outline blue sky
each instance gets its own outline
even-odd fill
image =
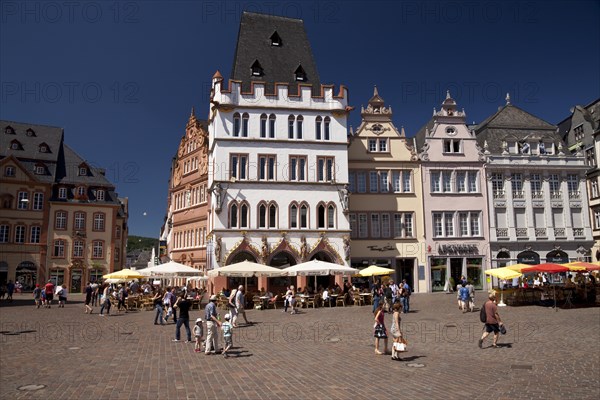
[[[208,115],[208,96],[212,74],[218,69],[227,78],[232,65],[241,10],[255,11],[304,19],[322,83],[346,84],[350,90],[350,103],[358,109],[350,114],[350,125],[359,126],[361,105],[366,104],[377,84],[381,96],[393,107],[395,125],[404,127],[410,137],[430,118],[433,107],[439,107],[447,88],[467,114],[469,122],[480,122],[503,105],[506,92],[510,92],[512,103],[554,124],[567,117],[571,107],[600,98],[600,2],[592,1],[507,2],[503,1],[398,1],[394,2],[328,1],[68,1],[1,1],[0,6],[0,119],[64,127],[66,142],[91,163],[107,169],[107,176],[117,187],[118,193],[130,199],[130,234],[157,237],[166,211],[169,169],[192,106],[200,119]]]

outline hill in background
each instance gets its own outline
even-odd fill
[[[151,251],[153,247],[158,251],[159,240],[155,238],[151,238],[131,235],[128,236],[127,251],[129,253],[138,250],[146,250]]]

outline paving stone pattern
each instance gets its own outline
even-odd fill
[[[98,317],[99,307],[90,315],[85,314],[81,296],[74,295],[65,308],[36,309],[27,295],[16,295],[13,303],[0,302],[0,399],[279,399],[463,399],[600,399],[600,308],[555,309],[533,306],[500,308],[500,312],[509,332],[500,339],[501,347],[493,349],[489,338],[481,349],[476,345],[482,329],[478,312],[462,314],[457,308],[455,296],[442,294],[414,294],[411,298],[411,313],[402,316],[403,329],[409,342],[409,350],[399,362],[374,354],[372,306],[304,309],[297,315],[284,314],[281,310],[247,310],[252,325],[234,330],[234,348],[229,358],[194,352],[194,344],[173,343],[175,325],[153,326],[154,312],[142,311],[105,317]],[[192,321],[204,313],[192,310]],[[389,330],[391,315],[385,318]]]

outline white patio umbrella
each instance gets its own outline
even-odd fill
[[[244,261],[211,270],[207,273],[209,277],[223,276],[230,277],[245,277],[245,286],[247,286],[247,277],[261,276],[274,277],[282,275],[282,270],[265,265],[252,262],[246,260]]]
[[[310,261],[291,266],[282,270],[285,275],[292,276],[315,276],[315,290],[317,286],[317,276],[336,275],[341,275],[345,276],[357,274],[358,270],[347,266],[318,260],[315,259]]]
[[[150,267],[144,269],[139,271],[152,276],[171,276],[169,277],[178,276],[198,276],[202,274],[201,271],[195,268],[182,264],[173,261],[169,261],[169,262]]]

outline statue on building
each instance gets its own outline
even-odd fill
[[[350,260],[350,254],[351,248],[350,241],[349,237],[345,236],[343,239],[344,244],[344,248],[345,260],[348,261]]]
[[[267,236],[263,236],[262,239],[262,254],[263,260],[267,260],[266,259],[269,253],[269,247],[267,239]]]
[[[300,254],[302,261],[305,261],[307,256],[307,244],[306,237],[302,235],[301,239]]]
[[[214,251],[215,257],[218,263],[219,261],[220,263],[221,255],[221,237],[216,236],[215,238]]]
[[[222,210],[221,209],[221,193],[222,189],[219,183],[217,182],[214,187],[212,192],[215,200],[215,209],[218,211]]]
[[[340,189],[340,194],[342,209],[344,212],[348,212],[349,202],[349,194],[348,185],[344,185],[344,187]]]

